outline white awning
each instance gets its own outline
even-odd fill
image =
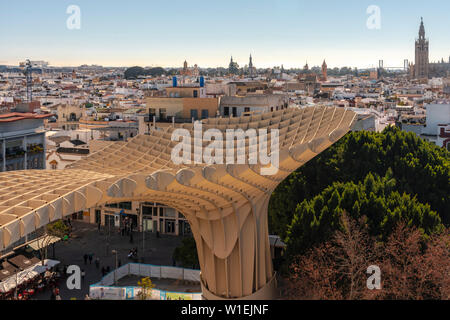
[[[41,273],[45,273],[48,269],[52,268],[60,263],[59,261],[55,260],[46,259],[45,261],[44,259],[44,265],[41,264],[43,263],[37,263],[39,264],[35,265],[34,270],[41,274]]]
[[[52,244],[60,241],[61,239],[61,238],[53,236],[48,236],[41,238],[34,241],[28,244],[33,250],[37,251],[43,248]]]
[[[44,262],[44,267],[41,262],[40,262],[29,268],[7,278],[4,281],[0,282],[0,292],[8,292],[14,289],[16,286],[34,278],[40,274],[46,272],[46,270],[51,268],[60,263],[59,261],[46,259]]]
[[[37,276],[39,273],[34,270],[34,267],[27,269],[20,272],[6,279],[0,283],[0,292],[8,292],[14,289],[16,286]]]

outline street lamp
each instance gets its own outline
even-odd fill
[[[141,262],[143,262],[144,255],[145,249],[145,236],[144,223],[143,214],[142,203],[139,203],[139,208],[136,208],[137,212],[138,212],[138,216],[140,216],[141,224],[142,242],[142,257]]]
[[[106,240],[106,254],[107,256],[109,251],[110,231],[110,223],[111,221],[109,217],[110,217],[109,215],[107,216],[105,215],[105,224],[106,222],[106,216],[107,218],[108,217],[107,221],[108,227],[108,232],[105,232]]]
[[[18,300],[18,273],[19,269],[14,268],[15,276],[15,281],[16,285],[14,295],[14,299],[17,300]]]
[[[116,273],[118,266],[118,254],[117,250],[112,250],[112,254],[115,254],[115,263],[114,278],[114,284],[117,285],[116,277]]]

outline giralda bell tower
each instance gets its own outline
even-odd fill
[[[416,79],[429,78],[429,41],[425,37],[425,28],[423,23],[423,19],[422,17],[419,33],[419,37],[415,43],[415,58],[414,75]]]

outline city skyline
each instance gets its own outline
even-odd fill
[[[283,65],[287,68],[301,68],[307,61],[310,66],[320,66],[325,58],[330,67],[348,67],[367,68],[374,67],[383,59],[385,66],[402,67],[404,58],[414,62],[414,44],[422,15],[430,42],[430,61],[447,60],[450,54],[450,38],[446,31],[450,26],[450,22],[444,17],[450,4],[434,0],[425,8],[417,1],[411,2],[397,1],[393,3],[386,1],[349,1],[345,8],[332,1],[318,4],[287,0],[275,3],[267,1],[247,1],[243,4],[233,1],[212,4],[204,1],[189,3],[174,1],[170,3],[134,1],[134,5],[104,2],[72,1],[49,1],[38,3],[22,0],[3,7],[0,14],[0,26],[9,32],[2,34],[3,44],[8,44],[8,50],[2,50],[0,64],[15,65],[26,59],[49,61],[52,66],[76,66],[87,64],[122,67],[145,66],[180,67],[185,59],[192,65],[197,64],[201,67],[227,67],[231,56],[242,66],[248,64],[249,55],[252,54],[254,66],[264,68]],[[66,12],[69,5],[78,5],[81,11],[81,25],[79,30],[69,30],[65,24],[70,15]],[[370,16],[366,9],[371,5],[378,5],[381,11],[381,29],[369,29],[366,24]]]

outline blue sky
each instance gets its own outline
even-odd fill
[[[404,59],[414,60],[414,41],[417,36],[421,17],[423,15],[427,34],[430,39],[430,60],[436,60],[444,57],[447,61],[450,54],[450,1],[446,0],[369,0],[326,0],[316,1],[294,0],[172,0],[168,1],[140,0],[119,1],[115,0],[0,0],[0,64],[15,64],[26,59],[49,61],[53,65],[77,66],[83,64],[99,64],[107,66],[133,66],[181,66],[185,58],[190,65],[197,64],[202,67],[227,66],[231,55],[241,65],[247,64],[250,52],[257,67],[270,67],[283,64],[287,67],[302,67],[307,59],[309,65],[320,65],[325,58],[329,66],[372,67],[382,58],[387,66],[402,66]],[[81,10],[81,30],[69,30],[65,24],[69,16],[66,12],[68,5],[78,5]],[[369,16],[365,11],[372,4],[381,8],[381,30],[370,30],[365,26]]]

